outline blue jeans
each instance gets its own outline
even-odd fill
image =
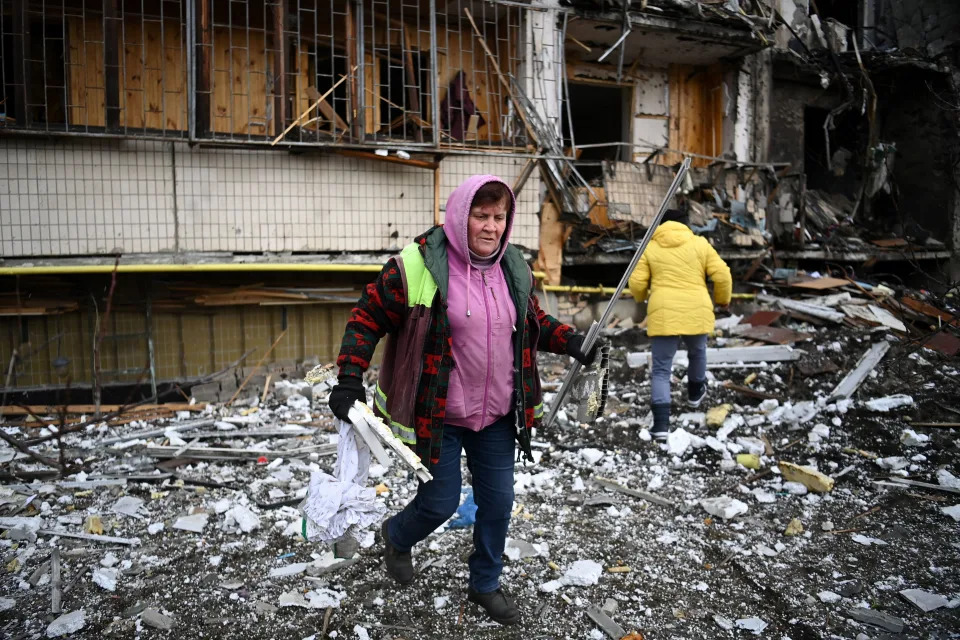
[[[497,590],[503,565],[502,556],[514,499],[514,471],[515,449],[514,421],[512,412],[478,432],[445,424],[439,461],[429,469],[434,480],[419,485],[416,496],[403,510],[388,521],[387,530],[392,546],[405,553],[451,517],[459,506],[461,493],[461,449],[466,451],[468,468],[471,474],[475,501],[478,508],[473,532],[474,550],[469,559],[470,584],[478,593],[488,593]]]
[[[692,383],[704,382],[706,375],[706,352],[707,334],[671,336],[655,336],[651,338],[652,364],[651,386],[652,390],[651,405],[667,405],[671,404],[670,386],[672,363],[681,337],[687,347],[689,364],[687,373],[688,381]]]

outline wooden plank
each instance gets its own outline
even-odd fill
[[[592,223],[604,228],[612,229],[618,227],[617,223],[610,219],[608,213],[608,206],[604,187],[600,186],[598,187],[593,187],[594,195],[585,190],[590,206],[588,217]],[[598,202],[597,198],[601,199]]]
[[[289,119],[287,104],[286,62],[288,53],[287,40],[284,34],[284,26],[287,9],[286,0],[275,0],[272,8],[273,18],[272,32],[273,44],[273,60],[274,82],[273,91],[274,99],[272,125],[271,134],[276,135],[286,127],[286,123]]]
[[[781,298],[765,294],[761,294],[756,297],[758,301],[779,305],[779,306],[788,310],[795,311],[813,316],[821,319],[839,323],[843,321],[845,315],[833,309],[786,298]]]
[[[408,105],[406,111],[414,113],[420,117],[420,103],[418,87],[419,86],[417,69],[414,67],[411,40],[407,26],[403,25],[402,29],[404,54],[404,68],[406,77]],[[423,128],[417,125],[416,130],[416,141],[423,142]],[[476,131],[476,126],[474,126],[474,136]]]
[[[835,388],[829,397],[833,399],[851,397],[866,377],[882,359],[891,346],[889,342],[883,341],[874,344],[862,355],[854,369],[849,372]]]
[[[757,311],[748,318],[742,321],[742,324],[747,324],[754,327],[761,326],[769,326],[771,325],[784,315],[784,313],[780,311]]]
[[[28,405],[24,407],[8,405],[0,408],[0,415],[8,416],[27,415],[52,415],[59,414],[64,407],[63,405]],[[196,412],[203,411],[208,403],[197,403],[193,404],[183,403],[167,403],[163,404],[147,404],[131,407],[130,412],[167,409],[173,412],[180,411],[192,411]],[[92,414],[96,409],[94,404],[72,404],[64,406],[67,414]],[[124,405],[100,405],[101,413],[112,413],[120,410]]]
[[[482,33],[479,29],[469,9],[465,7],[464,12],[470,22],[475,34],[496,74],[505,92],[510,98],[514,105],[517,114],[522,121],[531,141],[536,141],[537,137],[527,119],[526,114],[522,106],[516,98],[513,93],[509,83],[504,76],[497,59],[490,49]]]
[[[426,169],[434,170],[440,167],[438,163],[415,159],[406,159],[393,156],[380,156],[372,153],[347,149],[338,149],[334,151],[339,155],[377,161],[401,164]]]
[[[724,387],[750,397],[758,399],[781,399],[780,396],[763,392],[744,386],[736,384],[730,381],[725,381],[723,384]]]
[[[318,97],[317,102],[317,107],[327,120],[333,123],[334,127],[334,133],[336,130],[345,131],[348,129],[348,124],[339,116],[331,105],[325,100]]]
[[[812,336],[806,333],[796,332],[785,328],[766,326],[752,326],[751,328],[740,333],[742,337],[772,344],[791,344],[795,342],[809,340]]]
[[[175,130],[182,130],[186,128],[185,58],[180,23],[175,20],[166,20],[162,23],[151,21],[141,21],[138,16],[129,16],[123,23],[123,74],[120,121],[124,127]]]
[[[143,22],[136,20],[129,20],[124,22],[122,33],[123,65],[122,91],[120,95],[120,119],[125,127],[143,128],[145,124],[145,60],[147,53],[144,41],[144,27]]]
[[[648,492],[627,487],[613,480],[598,476],[594,476],[592,480],[602,487],[622,493],[634,497],[639,498],[658,505],[670,508],[676,508],[675,503]]]
[[[267,131],[267,65],[269,61],[265,51],[266,36],[264,30],[250,29],[230,29],[221,27],[214,30],[213,38],[214,46],[212,81],[212,127],[214,132],[221,133],[264,135]]]
[[[908,241],[902,238],[892,238],[890,239],[882,239],[870,240],[870,242],[876,246],[884,248],[889,248],[904,247],[908,245]]]
[[[534,267],[546,273],[544,284],[557,285],[561,283],[562,260],[563,248],[566,237],[567,225],[559,221],[559,210],[550,198],[542,206],[540,220],[540,250]]]
[[[197,448],[189,448],[181,452],[181,457],[185,458],[218,460],[222,459],[239,460],[255,460],[262,457],[268,459],[301,457],[314,453],[318,455],[334,455],[337,450],[337,445],[325,444],[323,445],[314,445],[281,451],[207,447]],[[143,455],[158,458],[174,458],[181,447],[167,446],[165,447],[145,447],[142,451]]]
[[[904,295],[899,301],[900,303],[914,311],[938,319],[942,322],[956,327],[960,327],[960,319],[925,302]]]
[[[140,538],[124,538],[111,536],[81,533],[75,533],[57,529],[40,529],[37,533],[44,535],[79,539],[98,542],[135,546],[140,544]]]
[[[791,282],[788,286],[799,288],[818,290],[822,290],[827,289],[846,286],[850,284],[848,280],[844,279],[829,277],[823,277],[797,282]]]
[[[90,18],[69,17],[67,21],[68,41],[68,93],[69,97],[68,120],[71,125],[91,127],[103,127],[105,123],[105,88],[103,54],[103,21]]]
[[[347,59],[347,67],[354,71],[358,64],[356,57],[357,51],[357,26],[354,16],[352,0],[346,2],[345,24]],[[362,135],[358,113],[360,98],[358,92],[357,75],[351,70],[349,88],[349,111],[352,128],[351,134],[356,139],[360,139]]]
[[[197,14],[197,33],[196,37],[198,45],[195,51],[196,80],[195,115],[196,134],[201,137],[211,130],[213,102],[211,98],[211,89],[213,50],[213,38],[211,14],[211,0],[198,0],[196,6]]]

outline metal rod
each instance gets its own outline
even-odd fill
[[[565,58],[565,47],[560,45],[559,49],[561,58],[560,63],[563,96],[567,113],[567,119],[570,142],[573,158],[577,158],[577,149],[572,122],[572,113],[569,86],[569,81]],[[564,12],[563,33],[561,43],[566,42],[566,37],[569,14]]]
[[[440,142],[441,121],[440,114],[438,59],[437,52],[438,47],[437,38],[436,5],[436,0],[429,0],[430,53],[430,57],[431,73],[429,74],[431,95],[431,120],[433,124],[432,137],[434,146],[439,146]]]
[[[364,32],[364,4],[363,0],[357,0],[356,5],[357,45],[357,61],[356,65],[358,70],[357,79],[358,89],[356,97],[357,114],[355,116],[359,121],[355,130],[359,132],[358,142],[364,140],[367,134],[366,127],[365,55]],[[372,56],[371,61],[371,70],[376,61]]]
[[[597,63],[601,62],[611,53],[628,37],[632,30],[630,29],[626,29],[614,44],[598,58]]]
[[[691,164],[691,158],[686,158],[677,172],[661,204],[657,214],[650,225],[628,266],[614,294],[608,303],[599,321],[593,323],[584,340],[582,347],[583,353],[589,353],[595,342],[600,330],[604,327],[628,282],[666,211],[670,201],[675,195]],[[560,389],[555,397],[550,412],[543,423],[545,427],[550,427],[572,383],[582,366],[580,362],[575,360],[564,379]]]

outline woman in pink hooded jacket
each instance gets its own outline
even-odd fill
[[[465,450],[477,508],[473,536],[475,550],[469,558],[470,578],[467,595],[500,624],[517,623],[520,609],[501,587],[502,555],[514,499],[514,469],[516,446],[531,460],[530,431],[537,423],[543,410],[536,364],[537,349],[565,353],[589,365],[596,352],[582,353],[583,336],[542,311],[533,292],[533,276],[519,249],[508,242],[515,213],[515,198],[509,187],[496,176],[471,176],[448,197],[444,225],[427,231],[386,264],[376,280],[368,285],[353,311],[341,344],[338,381],[328,401],[335,415],[345,420],[354,401],[367,401],[362,379],[379,339],[388,336],[379,378],[374,393],[374,408],[400,439],[417,452],[434,479],[420,485],[413,501],[382,525],[386,571],[399,583],[409,583],[414,576],[411,548],[446,521],[459,507],[461,483],[460,453]]]

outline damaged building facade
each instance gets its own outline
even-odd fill
[[[280,370],[334,357],[351,304],[385,259],[424,229],[442,220],[445,197],[467,175],[499,174],[519,192],[512,241],[528,250],[548,299],[566,292],[570,283],[616,282],[683,156],[695,161],[679,203],[727,259],[748,265],[771,256],[773,265],[811,258],[855,265],[897,259],[941,265],[959,243],[958,176],[956,11],[948,2],[870,2],[652,0],[640,2],[309,0],[238,2],[218,0],[65,1],[39,4],[6,0],[0,3],[2,94],[0,98],[0,275],[3,279],[0,354],[7,390],[139,383],[153,394],[178,394],[175,384],[206,382],[222,401],[237,387],[215,374],[264,359]]]

